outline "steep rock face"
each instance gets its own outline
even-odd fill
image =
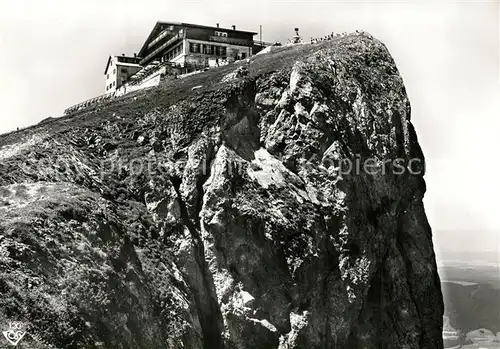
[[[425,191],[423,156],[410,120],[410,107],[401,78],[385,46],[368,35],[362,33],[322,44],[289,46],[239,65],[231,65],[120,99],[112,104],[0,138],[0,260],[1,320],[25,322],[32,346],[79,348],[441,348],[443,306],[431,235],[422,202]]]

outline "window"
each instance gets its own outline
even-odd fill
[[[241,58],[244,59],[246,58],[246,53],[244,52],[241,53]]]
[[[215,31],[215,36],[226,37],[228,36],[226,32],[223,32]]]
[[[213,55],[213,45],[203,45],[203,52],[204,54]]]
[[[200,44],[196,43],[190,43],[190,52],[195,53],[200,53]],[[180,50],[180,45],[179,48]]]
[[[116,69],[117,68],[113,69],[113,74],[116,74]]]
[[[107,79],[109,79],[109,72],[107,75]]]
[[[218,56],[226,56],[226,47],[222,46],[215,46],[215,54]]]
[[[116,84],[115,80],[114,82],[113,80],[112,86],[115,86]]]
[[[126,74],[127,73],[127,69],[125,68],[121,68],[121,73],[125,73]]]
[[[181,51],[182,46],[179,46],[175,48],[168,53],[169,58],[171,59],[177,56]],[[194,49],[194,47],[193,49],[190,43],[190,51],[193,52],[192,50]]]

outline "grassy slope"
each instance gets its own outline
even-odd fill
[[[133,92],[110,101],[105,102],[59,118],[53,118],[41,123],[22,130],[0,135],[0,147],[16,142],[21,137],[26,137],[38,132],[47,130],[60,131],[76,126],[91,126],[116,112],[122,113],[127,110],[129,115],[137,111],[142,113],[154,107],[167,107],[192,95],[200,95],[208,89],[214,90],[220,87],[220,81],[223,76],[233,71],[240,66],[247,66],[252,77],[270,73],[287,66],[291,66],[298,58],[311,53],[323,47],[327,47],[341,40],[349,40],[350,36],[329,41],[313,44],[280,47],[268,54],[257,55],[252,57],[248,65],[245,60],[180,79],[166,82],[158,87]],[[192,88],[200,85],[204,87],[193,92]]]

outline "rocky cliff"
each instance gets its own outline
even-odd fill
[[[410,120],[410,107],[402,79],[386,47],[366,33],[317,44],[292,46],[126,96],[113,102],[0,137],[0,324],[15,320],[25,325],[24,345],[34,348],[212,349],[319,348],[442,348],[443,304],[431,236],[422,201],[425,191],[423,156]]]

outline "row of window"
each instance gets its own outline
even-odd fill
[[[118,56],[117,59],[119,63],[138,63],[139,59],[137,57],[131,58],[133,57]]]
[[[209,55],[224,56],[228,55],[227,54],[227,49],[225,46],[211,45],[194,43],[190,43],[189,50],[192,53],[201,53]]]
[[[215,31],[215,36],[226,37],[228,37],[228,33],[227,32],[223,32]]]
[[[223,57],[227,56],[227,48],[224,46],[212,45],[204,44],[190,43],[190,47],[189,51],[192,53],[203,53],[203,54],[219,56]],[[248,56],[246,52],[236,52],[235,54],[235,58],[240,59],[244,59]]]

